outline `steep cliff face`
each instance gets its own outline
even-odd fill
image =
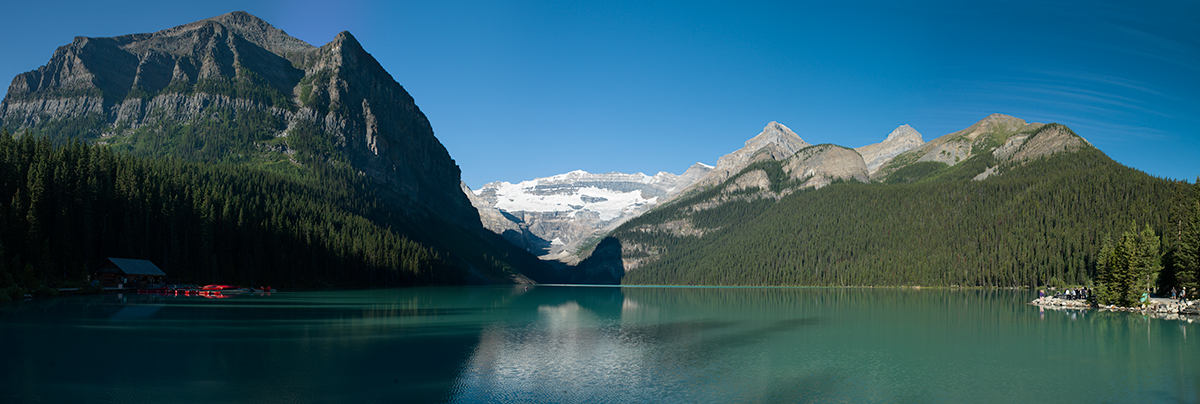
[[[98,114],[109,124],[124,120],[129,125],[137,126],[147,119],[146,112],[159,110],[147,107],[153,94],[182,92],[189,85],[239,78],[248,79],[251,75],[265,87],[281,95],[290,93],[292,88],[303,76],[303,71],[293,66],[288,58],[317,49],[244,12],[236,12],[152,33],[126,35],[110,38],[76,37],[73,43],[58,48],[47,64],[35,70],[21,74],[13,79],[0,111],[4,126],[13,129],[33,128],[48,121],[77,118],[90,114]],[[166,119],[179,119],[178,111],[167,111]],[[90,128],[88,135],[97,135],[102,128]],[[172,103],[161,101],[157,107]],[[193,116],[199,111],[190,111]]]
[[[402,197],[440,212],[448,213],[447,217],[464,224],[479,222],[474,210],[459,188],[460,171],[445,148],[434,136],[430,123],[411,97],[348,32],[341,32],[331,42],[314,51],[305,54],[302,63],[305,76],[293,89],[302,105],[289,123],[289,130],[307,121],[316,124],[348,158],[352,166],[386,184]]]
[[[467,227],[478,227],[478,214],[459,187],[459,169],[433,133],[431,125],[410,96],[348,32],[339,33],[332,41],[318,48],[304,42],[243,11],[228,14],[155,32],[107,38],[78,37],[70,44],[60,47],[43,67],[16,76],[0,106],[0,125],[14,132],[28,131],[59,138],[76,138],[109,144],[132,152],[213,161],[235,161],[280,168],[320,169],[324,166],[348,166],[379,181],[398,205],[415,208],[406,213],[418,216],[432,214]],[[166,148],[183,142],[186,138],[197,146]]]

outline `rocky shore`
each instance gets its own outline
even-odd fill
[[[1031,301],[1031,305],[1052,309],[1096,309],[1102,311],[1113,311],[1136,312],[1153,316],[1157,318],[1185,320],[1190,322],[1200,319],[1200,303],[1194,301],[1183,303],[1167,299],[1153,299],[1147,304],[1137,307],[1123,307],[1111,305],[1100,305],[1084,300],[1063,299],[1054,297],[1042,297]]]

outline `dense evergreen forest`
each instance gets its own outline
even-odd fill
[[[167,272],[170,279],[182,282],[286,286],[371,286],[461,283],[470,276],[464,267],[487,269],[486,273],[515,272],[494,250],[487,250],[486,241],[453,226],[443,226],[393,214],[367,178],[348,169],[322,169],[302,179],[242,164],[193,162],[170,158],[149,158],[114,152],[111,148],[72,141],[56,146],[47,136],[11,136],[6,130],[0,136],[0,290],[14,293],[52,286],[82,285],[90,272],[106,257],[150,259]],[[441,245],[430,245],[429,240],[453,240]],[[451,255],[476,262],[451,262]],[[426,235],[428,240],[413,240],[412,235]]]
[[[722,186],[687,197],[631,220],[610,234],[622,245],[624,260],[641,260],[641,265],[628,271],[621,283],[630,284],[738,285],[894,285],[1007,287],[1058,284],[1093,285],[1098,279],[1097,260],[1105,236],[1128,230],[1133,223],[1144,224],[1161,237],[1160,258],[1166,258],[1168,271],[1161,279],[1166,283],[1175,280],[1176,265],[1171,263],[1188,231],[1188,223],[1196,223],[1200,210],[1188,207],[1200,200],[1196,185],[1160,179],[1116,163],[1091,145],[1078,152],[1056,154],[1003,169],[1003,174],[980,181],[970,179],[994,162],[968,160],[951,167],[941,163],[922,163],[896,173],[882,183],[838,182],[818,190],[801,190],[779,199],[754,196],[755,188],[713,206]],[[681,235],[663,230],[661,224],[689,222],[701,235]],[[990,152],[976,158],[990,159]]]

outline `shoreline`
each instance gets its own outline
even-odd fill
[[[1043,308],[1057,310],[1089,310],[1093,309],[1102,311],[1140,313],[1157,318],[1186,321],[1191,322],[1200,320],[1200,302],[1192,301],[1185,303],[1179,303],[1175,301],[1154,300],[1140,307],[1122,307],[1118,306],[1093,304],[1089,301],[1064,299],[1046,296],[1035,299],[1028,304]]]

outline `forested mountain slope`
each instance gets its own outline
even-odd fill
[[[1193,186],[1157,178],[1116,163],[1063,125],[1015,124],[995,115],[977,125],[897,156],[877,182],[862,182],[860,175],[844,176],[819,189],[802,187],[813,178],[788,169],[795,161],[759,161],[718,186],[687,196],[632,220],[610,234],[609,249],[619,249],[624,284],[1025,286],[1044,285],[1054,279],[1083,285],[1096,277],[1095,258],[1104,235],[1128,230],[1132,223],[1148,223],[1161,234],[1174,229],[1182,214],[1179,207],[1195,199]],[[615,257],[613,250],[600,253]]]
[[[15,272],[33,264],[44,283],[78,276],[107,256],[153,259],[169,274],[214,275],[184,280],[202,281],[353,285],[527,281],[517,268],[536,274],[544,265],[534,257],[481,227],[477,213],[459,187],[461,172],[412,98],[347,31],[320,47],[312,46],[245,12],[236,12],[156,32],[107,38],[78,38],[57,50],[44,67],[16,76],[0,106],[0,125],[20,141],[39,139],[74,152],[15,147],[2,174],[8,181],[0,200],[11,217],[3,254]],[[125,191],[109,195],[96,191],[91,220],[83,220],[60,199],[30,202],[41,174],[60,192],[64,181],[107,181],[92,175],[115,175]],[[134,173],[77,168],[101,164],[91,159],[74,160],[80,152],[106,156]],[[65,244],[45,238],[45,246],[34,240],[50,237],[103,237]],[[145,227],[134,237],[110,237],[130,230],[133,222]],[[335,266],[347,262],[345,273],[304,269]],[[73,196],[80,210],[94,196]],[[45,164],[51,170],[34,176],[29,169]],[[96,149],[73,144],[74,139],[107,147]],[[132,222],[108,222],[131,212]],[[212,228],[197,225],[204,216]],[[161,221],[180,219],[189,226]]]

